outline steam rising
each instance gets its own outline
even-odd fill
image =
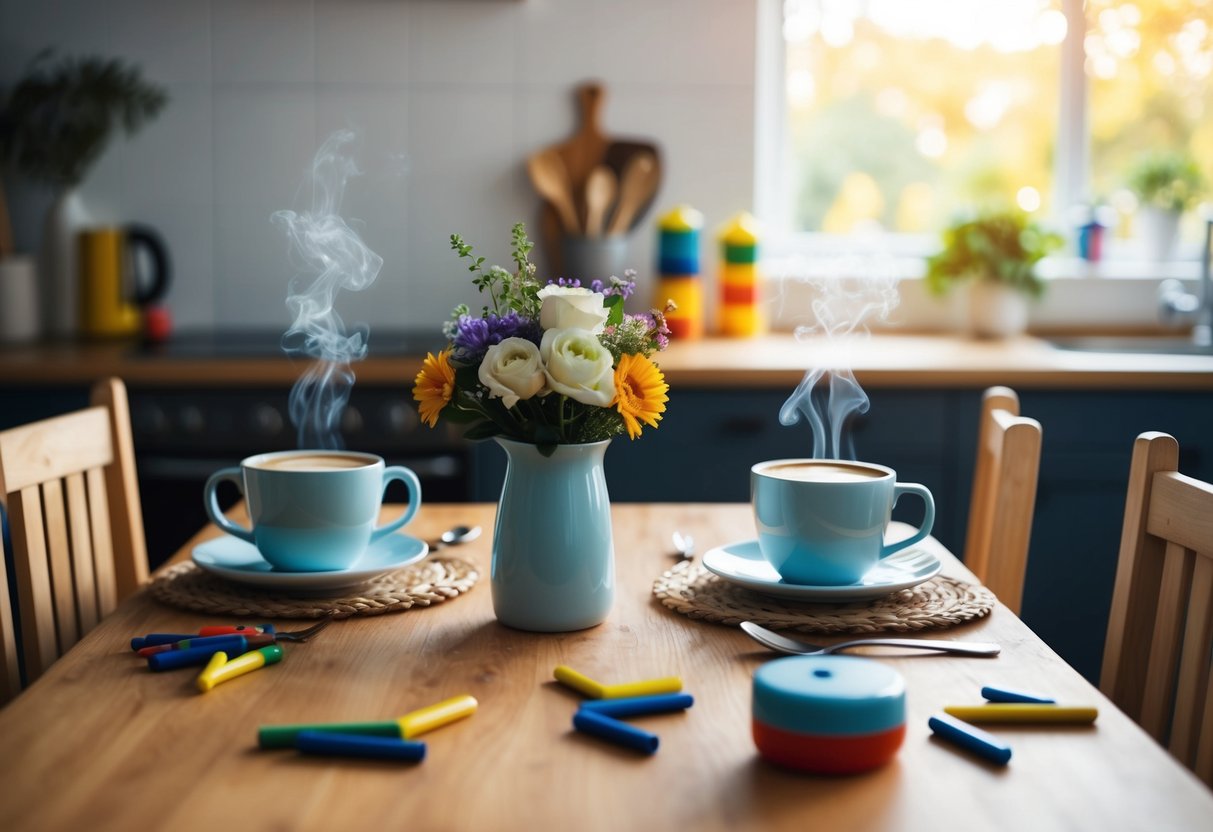
[[[868,335],[868,325],[875,321],[885,321],[899,303],[896,278],[886,258],[874,256],[841,258],[829,268],[836,275],[865,275],[861,277],[842,277],[784,278],[804,284],[802,288],[812,294],[810,319],[795,328],[797,340],[804,342],[814,335],[824,340],[825,360],[809,371],[780,409],[779,421],[788,427],[806,419],[813,430],[813,458],[855,459],[853,444],[844,432],[848,419],[869,409],[869,400],[853,373],[849,346],[855,339]],[[798,275],[808,272],[807,264],[792,264],[788,271]],[[828,382],[818,387],[824,377]]]
[[[369,331],[364,325],[349,333],[333,306],[339,290],[361,291],[374,283],[384,260],[369,248],[338,214],[347,181],[360,173],[346,148],[356,139],[352,130],[338,130],[321,146],[314,159],[311,177],[312,201],[310,210],[299,213],[289,210],[275,211],[271,220],[286,231],[299,272],[292,278],[286,303],[295,318],[283,337],[283,348],[290,354],[314,358],[312,366],[293,386],[289,400],[290,417],[297,430],[299,447],[333,449],[344,447],[339,427],[355,378],[351,363],[366,357]]]

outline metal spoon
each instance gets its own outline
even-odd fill
[[[744,621],[740,626],[750,637],[767,647],[780,652],[798,655],[825,655],[858,646],[884,646],[927,650],[962,655],[990,657],[998,655],[1001,648],[997,643],[959,642],[939,640],[886,638],[859,639],[826,646],[815,645],[787,637],[749,621]]]
[[[444,546],[454,546],[473,541],[479,537],[482,531],[481,527],[460,525],[451,528],[441,534],[439,538],[428,542],[431,549],[435,549]]]
[[[685,535],[676,529],[672,534],[671,540],[676,554],[684,560],[688,560],[693,557],[695,549],[695,542],[693,537],[688,534]]]

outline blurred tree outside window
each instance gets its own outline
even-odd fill
[[[960,213],[987,205],[1012,205],[1063,224],[1072,202],[1108,201],[1130,215],[1124,180],[1134,160],[1146,151],[1185,150],[1199,161],[1207,182],[1213,182],[1213,3],[1208,0],[1086,0],[1086,32],[1072,32],[1061,0],[785,0],[783,4],[784,92],[791,194],[786,200],[789,230],[843,233],[872,228],[895,232],[936,232]],[[1088,112],[1061,112],[1066,37],[1083,37],[1085,78]],[[1065,193],[1065,183],[1055,183],[1055,161],[1068,131],[1086,145],[1091,171],[1079,179],[1083,193]]]

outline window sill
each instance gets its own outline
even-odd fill
[[[815,307],[839,284],[838,300],[830,300],[832,314],[849,327],[850,310],[868,309],[870,318],[863,324],[874,330],[896,328],[930,331],[963,331],[967,324],[968,291],[964,283],[942,298],[927,291],[924,258],[867,252],[825,257],[797,255],[763,258],[762,268],[768,282],[772,329],[782,330],[817,326]],[[1029,325],[1033,330],[1158,328],[1158,284],[1166,278],[1185,281],[1188,291],[1196,291],[1201,267],[1196,260],[1156,263],[1127,259],[1090,263],[1074,257],[1059,257],[1042,260],[1038,272],[1046,283],[1045,294],[1032,303]],[[881,287],[895,286],[897,302],[886,315],[872,314],[862,284],[853,278],[871,278]]]

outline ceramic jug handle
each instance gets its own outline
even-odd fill
[[[913,483],[899,483],[894,486],[894,506],[902,494],[910,493],[919,496],[924,502],[925,508],[923,520],[919,529],[915,534],[904,540],[882,546],[880,558],[885,558],[894,553],[902,550],[920,541],[930,534],[933,527],[935,511],[935,506],[932,494],[924,485]]]
[[[212,522],[225,532],[255,545],[255,540],[253,532],[232,522],[223,513],[218,503],[216,493],[218,485],[222,482],[231,481],[244,496],[242,469],[238,467],[220,469],[210,477],[204,487],[204,506],[208,515]]]
[[[370,539],[374,541],[401,528],[413,518],[421,504],[421,488],[419,480],[414,472],[407,468],[400,466],[390,466],[385,469],[383,475],[384,490],[391,481],[398,480],[406,484],[409,494],[407,507],[401,516],[381,527],[375,528]]]
[[[136,286],[135,302],[141,306],[147,306],[163,297],[169,286],[171,275],[171,263],[167,248],[161,236],[151,227],[139,225],[129,225],[126,230],[127,239],[133,247],[140,247],[147,251],[152,263],[151,284],[146,286]]]

